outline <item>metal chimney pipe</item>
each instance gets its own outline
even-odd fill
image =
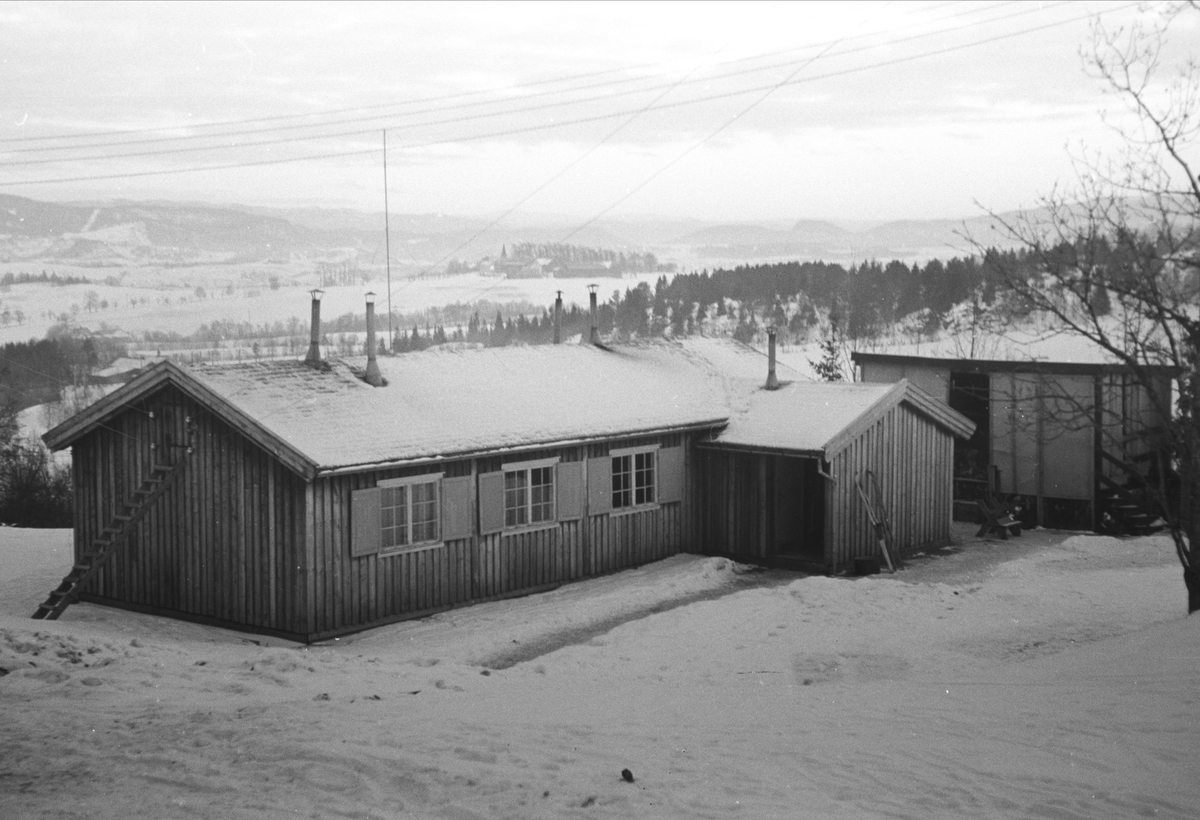
[[[554,306],[553,329],[553,343],[557,345],[561,343],[561,334],[562,298],[562,291],[558,290]]]
[[[765,388],[769,390],[774,390],[778,389],[780,385],[776,373],[776,335],[777,331],[775,327],[769,327],[767,331],[768,335],[768,374]]]
[[[376,358],[376,345],[374,303],[375,296],[374,292],[367,292],[366,297],[367,363],[364,380],[373,387],[379,387],[383,385],[383,379]]]
[[[310,343],[304,364],[315,367],[320,365],[321,361],[319,344],[320,340],[320,302],[323,291],[319,289],[313,289],[310,293],[312,297],[311,310],[311,320]]]
[[[600,344],[600,339],[598,325],[597,290],[599,285],[593,284],[588,284],[589,296],[591,325],[590,334],[590,344]]]

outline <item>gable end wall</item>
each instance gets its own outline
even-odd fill
[[[72,445],[76,559],[110,526],[121,502],[131,498],[154,464],[186,457],[180,446],[187,441],[186,419],[195,420],[194,450],[181,476],[87,585],[85,599],[191,619],[298,636],[308,631],[301,547],[304,541],[304,480],[172,386],[165,386],[111,417]]]
[[[830,460],[830,472],[838,481],[827,484],[826,507],[827,559],[833,571],[849,567],[855,557],[879,556],[876,536],[854,482],[868,468],[878,476],[894,538],[894,549],[901,556],[949,543],[952,508],[953,434],[902,403],[890,410]]]

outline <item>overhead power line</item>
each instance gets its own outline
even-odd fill
[[[490,107],[494,109],[424,121],[390,121],[383,125],[390,131],[410,130],[499,118],[591,103],[611,101],[615,98],[677,88],[680,81],[641,86],[631,85],[655,78],[631,77],[562,90],[544,91],[511,100],[485,100],[354,118],[206,134],[178,134],[174,136],[81,145],[53,145],[9,150],[8,155],[30,154],[170,143],[193,143],[175,148],[162,148],[70,156],[40,156],[0,161],[0,167],[32,166],[131,157],[162,156],[254,148],[258,146],[364,136],[378,132],[379,124],[340,131],[321,131],[331,127],[394,119],[398,116],[412,120],[423,114],[444,114],[460,109]],[[969,29],[1035,13],[1042,13],[1068,4],[1068,0],[1061,0],[1052,5],[1023,7],[1018,12],[980,22],[889,40],[889,46]],[[747,67],[695,79],[687,78],[685,84],[722,82],[753,74],[808,64],[809,57]],[[256,140],[237,140],[224,144],[198,144],[210,140],[259,134],[279,134],[297,131],[293,136],[270,136]],[[536,98],[593,90],[594,94],[542,102],[528,103]],[[841,51],[838,56],[855,54],[878,48],[877,42]],[[812,49],[805,47],[740,60],[758,60],[779,54]],[[832,41],[821,53],[827,53],[830,46],[842,41]]]
[[[310,120],[292,125],[274,125],[263,128],[200,134],[181,134],[78,145],[45,145],[8,149],[10,154],[121,146],[206,139],[278,131],[322,127],[469,107],[500,104],[514,101],[512,97],[496,98],[496,93],[519,94],[518,101],[545,96],[653,80],[653,76],[641,75],[568,88],[522,93],[532,89],[659,66],[653,62],[532,82],[499,90],[460,92],[368,106],[342,108],[316,112],[244,119],[212,123],[186,123],[161,127],[0,139],[0,145],[12,143],[53,142],[143,134],[159,134],[186,129],[202,129],[297,120]],[[797,52],[825,49],[833,42],[874,37],[875,33],[849,36],[838,41],[811,44],[728,60],[720,66],[735,65]],[[900,29],[988,12],[1014,4],[1017,0],[1006,0],[989,6],[971,5],[966,10],[929,21],[923,20],[904,25]],[[1028,7],[1019,12],[948,30],[955,31],[985,23],[1001,22],[1013,17],[1042,12],[1067,2],[1062,0],[1049,6]],[[375,112],[413,105],[427,105],[432,107],[389,113],[373,113],[363,117],[313,122],[314,119],[356,112]],[[714,79],[776,68],[786,63],[749,68],[719,76]],[[941,30],[889,41],[894,44],[948,32]],[[487,95],[488,99],[443,105],[437,103]],[[874,47],[869,45],[843,52],[849,54]],[[644,90],[659,90],[665,86],[659,85]]]
[[[884,68],[1015,38],[1077,22],[1097,15],[1089,13],[968,42],[805,77],[788,79],[783,84],[771,83],[704,95],[680,101],[658,103],[648,110],[660,111],[756,93]],[[285,157],[176,168],[26,180],[22,181],[10,180],[0,181],[0,187],[124,179],[265,166],[370,155],[376,152],[377,148],[362,148]],[[409,149],[429,147],[551,130],[622,117],[643,110],[635,108],[576,118],[465,135],[458,135],[407,144]],[[1099,13],[1108,14],[1136,7],[1139,3],[1131,2]],[[161,152],[146,152],[136,156],[151,156]],[[107,156],[102,159],[116,159],[122,156]]]

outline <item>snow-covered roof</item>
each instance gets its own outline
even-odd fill
[[[975,427],[972,423],[906,380],[893,384],[833,383],[804,381],[786,382],[777,390],[768,390],[742,383],[742,389],[732,391],[743,400],[727,426],[715,439],[713,445],[726,448],[802,453],[827,457],[841,449],[889,409],[903,402],[956,435],[969,438]]]
[[[680,339],[676,344],[687,354],[701,361],[724,376],[733,379],[747,379],[753,381],[765,381],[768,368],[768,359],[766,354],[728,336],[694,336]],[[799,375],[789,367],[782,367],[780,378],[793,378]]]
[[[328,361],[317,369],[291,359],[182,367],[168,361],[154,365],[122,388],[44,435],[52,449],[64,448],[137,398],[172,383],[303,475],[523,449],[681,429],[728,426],[714,441],[719,445],[824,454],[897,402],[906,401],[953,432],[970,435],[970,423],[904,380],[897,385],[835,384],[784,380],[781,390],[765,391],[766,357],[735,343],[684,344],[663,342],[609,349],[584,344],[483,349],[444,348],[378,359],[385,386],[374,389],[361,379],[366,358]]]
[[[776,372],[782,386],[777,390],[764,390],[768,367],[768,355],[728,337],[689,337],[678,342],[682,351],[720,373],[725,378],[730,404],[730,424],[710,443],[724,447],[813,454],[826,457],[844,445],[859,429],[896,404],[905,400],[935,421],[958,435],[969,435],[973,428],[965,419],[912,384],[827,383],[807,379],[794,368],[777,361]]]
[[[722,444],[732,446],[819,453],[849,425],[886,397],[895,385],[793,382],[775,390],[756,390],[749,395],[747,407],[731,418],[728,426],[715,440]]]
[[[157,364],[113,397],[122,402],[167,378],[234,421],[246,433],[306,473],[460,455],[724,423],[729,414],[723,381],[710,369],[672,345],[658,344],[608,350],[586,345],[535,346],[476,350],[433,350],[378,359],[386,386],[375,389],[358,378],[366,359],[336,360],[317,370],[292,359],[183,367],[168,363]],[[46,434],[47,444],[63,448],[114,409],[103,402]]]

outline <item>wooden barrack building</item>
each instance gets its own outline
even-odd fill
[[[781,556],[827,572],[879,551],[854,483],[867,469],[875,473],[892,517],[899,553],[948,541],[951,437],[971,434],[970,422],[908,383],[895,386],[784,384],[778,391],[727,373],[676,343],[614,348],[588,344],[494,349],[433,350],[372,360],[274,361],[188,367],[162,361],[44,436],[50,448],[72,450],[75,500],[75,567],[35,617],[54,617],[76,598],[308,642],[470,603],[523,594],[688,551],[764,560]]]

